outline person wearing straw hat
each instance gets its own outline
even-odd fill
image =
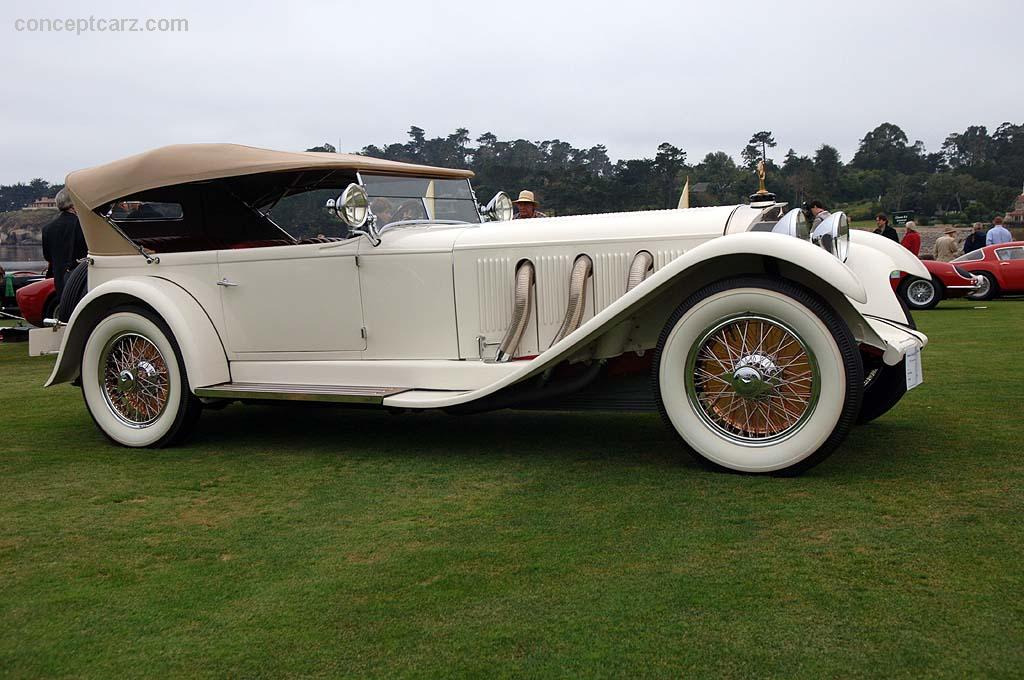
[[[959,248],[955,237],[956,231],[953,227],[947,227],[944,231],[944,235],[939,237],[934,244],[934,259],[938,261],[949,262],[956,258],[961,252]]]
[[[537,202],[533,192],[528,190],[522,190],[517,199],[513,202],[517,208],[517,213],[512,219],[521,219],[542,218],[547,215],[537,210]]]

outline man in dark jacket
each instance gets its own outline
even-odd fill
[[[982,223],[974,223],[972,232],[965,240],[963,247],[964,254],[983,248],[986,244],[986,229]]]
[[[55,288],[58,298],[62,292],[67,274],[75,267],[78,260],[86,256],[87,247],[82,230],[69,194],[66,188],[57,193],[55,200],[60,213],[56,218],[44,226],[42,232],[42,245],[44,259],[48,262],[51,273],[54,279]]]
[[[887,215],[883,213],[876,214],[876,228],[873,233],[882,235],[898,243],[900,242],[898,232],[889,223],[889,219]]]

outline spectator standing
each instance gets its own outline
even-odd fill
[[[13,276],[9,277],[4,268],[0,265],[0,312],[7,306],[7,297],[14,297]]]
[[[873,233],[882,235],[898,243],[901,242],[900,241],[897,231],[890,225],[888,216],[883,213],[876,214],[876,228]]]
[[[517,213],[512,219],[527,219],[548,217],[537,209],[537,203],[533,191],[522,190],[514,203],[517,209]]]
[[[938,261],[949,262],[956,258],[960,253],[955,236],[956,231],[953,227],[949,227],[944,230],[944,235],[939,237],[936,241],[934,247],[934,259]]]
[[[965,240],[963,247],[963,252],[968,253],[980,249],[986,245],[986,232],[983,223],[974,223],[972,232]]]
[[[919,256],[921,244],[921,236],[916,230],[916,223],[912,221],[908,221],[905,226],[906,230],[903,238],[900,243],[915,256]]]
[[[1003,218],[997,216],[994,220],[993,228],[989,229],[986,238],[986,245],[996,245],[1009,242],[1013,239],[1010,231],[1003,226]]]
[[[820,225],[824,220],[828,218],[831,214],[825,207],[821,201],[815,200],[807,203],[807,208],[810,212],[813,219],[811,229],[813,229]]]
[[[87,255],[87,245],[69,192],[64,187],[55,198],[56,204],[61,213],[53,220],[44,226],[42,232],[42,244],[44,259],[48,262],[49,270],[53,276],[56,292],[59,297],[63,290],[66,277],[69,271],[75,267],[79,259]]]

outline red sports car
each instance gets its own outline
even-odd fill
[[[55,317],[59,300],[55,290],[54,279],[46,278],[23,286],[16,291],[17,306],[20,311],[20,315],[25,318],[28,323],[39,327],[43,327],[43,319]]]
[[[956,265],[981,278],[981,286],[978,291],[967,296],[973,300],[987,300],[1003,294],[1017,294],[1024,293],[1024,241],[1016,241],[997,245],[991,245],[964,255],[953,261]]]
[[[931,275],[929,280],[901,273],[899,278],[891,279],[894,289],[911,310],[924,310],[934,308],[942,299],[968,296],[980,290],[981,284],[980,278],[973,275],[962,266],[953,263],[930,260],[924,260],[923,263]]]

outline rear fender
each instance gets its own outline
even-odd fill
[[[223,344],[211,320],[196,300],[180,287],[164,279],[145,276],[133,276],[110,280],[92,289],[78,305],[72,315],[65,330],[58,359],[46,386],[73,381],[80,375],[82,350],[92,329],[108,310],[118,305],[133,304],[149,307],[167,323],[181,351],[190,385],[192,389],[231,381],[229,367]]]

